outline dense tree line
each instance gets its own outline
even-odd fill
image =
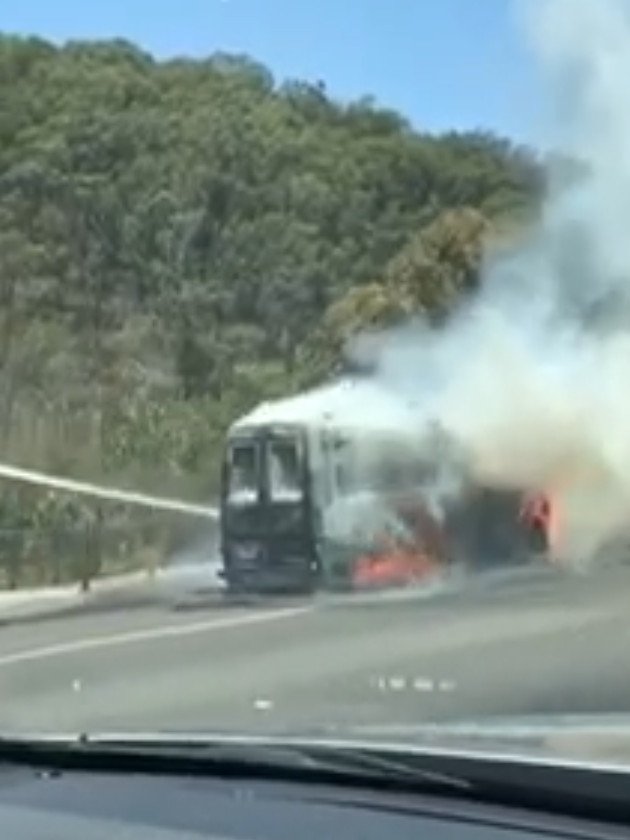
[[[158,61],[126,42],[50,44],[42,40],[0,36],[0,459],[62,473],[204,499],[213,495],[222,434],[231,419],[264,397],[286,393],[333,370],[346,337],[368,325],[387,323],[418,311],[436,318],[477,283],[482,244],[493,231],[526,218],[544,192],[544,170],[534,154],[486,131],[433,136],[416,132],[401,115],[365,100],[337,103],[321,85],[298,81],[277,82],[267,68],[246,57],[219,54],[205,60]],[[93,509],[6,483],[0,503],[0,525],[9,530],[44,522],[46,528],[93,517]]]

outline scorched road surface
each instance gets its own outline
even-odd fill
[[[195,609],[177,610],[165,606],[70,617],[0,628],[0,729],[11,730],[225,730],[236,729],[312,731],[321,727],[404,724],[488,715],[563,712],[630,712],[630,674],[628,650],[630,635],[630,570],[617,569],[593,578],[535,577],[473,586],[420,599],[413,595],[334,598],[241,607],[199,603]]]

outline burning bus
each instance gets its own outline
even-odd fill
[[[419,415],[415,409],[397,403],[375,383],[349,379],[285,399],[264,403],[237,421],[228,430],[222,468],[220,533],[223,577],[230,593],[312,593],[318,590],[345,590],[367,585],[406,584],[443,572],[446,566],[459,563],[476,566],[522,563],[530,559],[539,530],[523,512],[521,493],[473,486],[447,457],[443,439],[437,432],[430,444],[418,431]],[[456,493],[448,480],[456,474],[460,483]]]

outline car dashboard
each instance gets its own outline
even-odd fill
[[[412,837],[439,840],[527,840],[540,837],[620,838],[630,836],[630,831],[511,809],[462,803],[431,797],[374,793],[312,785],[176,777],[94,773],[81,771],[44,771],[6,765],[0,772],[0,836],[14,840],[109,840],[113,837],[137,840],[300,840],[331,840],[336,837],[348,840],[377,840]]]

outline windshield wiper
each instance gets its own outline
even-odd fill
[[[292,782],[307,782],[338,786],[367,786],[385,790],[400,791],[401,787],[418,792],[443,794],[447,791],[461,795],[472,788],[466,779],[429,769],[408,761],[404,756],[345,746],[332,747],[325,743],[280,738],[269,738],[221,736],[196,737],[178,736],[108,736],[83,734],[78,736],[53,736],[0,738],[0,762],[10,762],[61,770],[85,770],[97,772],[137,772],[172,775],[189,774],[239,779],[278,780]]]

